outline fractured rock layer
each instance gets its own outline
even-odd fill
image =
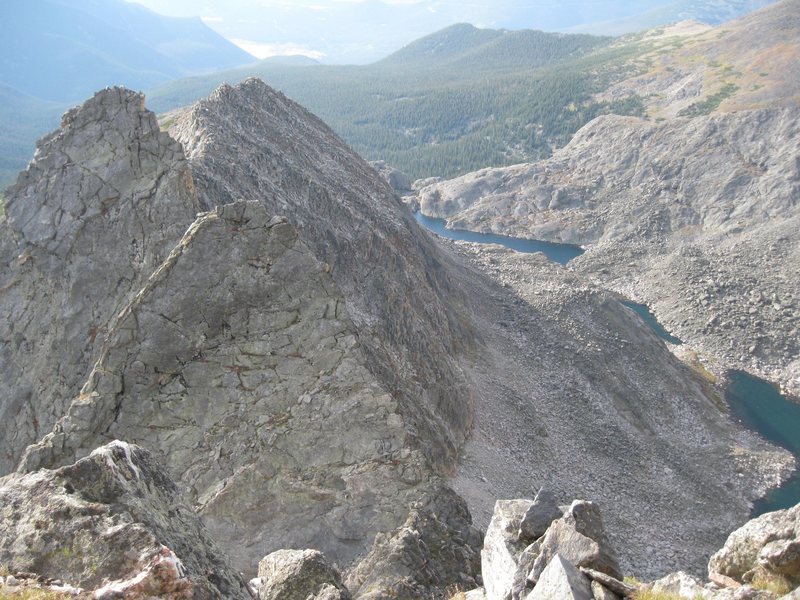
[[[154,114],[144,109],[142,95],[117,88],[106,90],[64,116],[61,128],[41,141],[32,162],[6,194],[6,220],[0,227],[0,378],[0,475],[12,471],[23,449],[47,432],[65,411],[70,400],[79,390],[97,355],[108,322],[157,267],[179,239],[199,208],[181,146],[159,130]]]

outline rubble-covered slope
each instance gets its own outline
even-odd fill
[[[582,129],[568,146],[547,161],[499,169],[489,169],[423,188],[419,194],[423,213],[447,218],[450,226],[589,245],[587,252],[573,263],[575,269],[592,274],[614,288],[650,304],[667,326],[684,340],[733,366],[757,371],[800,393],[800,352],[798,330],[800,323],[800,239],[797,234],[800,221],[800,134],[797,108],[774,108],[655,123],[635,118],[600,117]]]

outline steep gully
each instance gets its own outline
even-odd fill
[[[791,401],[772,384],[742,371],[734,370],[729,373],[725,385],[725,399],[732,418],[769,441],[787,449],[800,459],[800,405]],[[541,252],[551,260],[564,265],[584,252],[579,246],[447,228],[445,220],[426,216],[416,210],[415,219],[423,226],[433,232],[449,239],[488,244],[498,244],[519,252],[533,253]],[[791,507],[800,501],[800,469],[778,487],[772,490],[765,496],[754,503],[751,517],[756,517],[767,512]],[[647,305],[624,300],[623,304],[635,312],[652,331],[668,344],[679,345],[683,342],[664,328]]]

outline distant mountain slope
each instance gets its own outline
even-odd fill
[[[75,102],[97,89],[114,84],[124,84],[135,87],[148,87],[174,78],[242,65],[255,59],[204,25],[200,19],[180,19],[161,16],[141,6],[118,0],[32,0],[24,2],[5,2],[0,5],[0,21],[14,26],[6,27],[0,42],[0,82],[19,91],[44,100],[60,102]]]
[[[666,118],[677,115],[696,116],[717,112],[774,106],[796,106],[800,101],[800,0],[783,0],[724,25],[693,35],[663,38],[670,31],[658,30],[641,39],[641,44],[651,45],[651,50],[639,57],[640,70],[634,77],[627,78],[610,87],[606,93],[597,96],[597,100],[618,101],[627,97],[646,97],[647,113],[654,118]]]
[[[504,30],[480,29],[468,24],[457,24],[413,42],[376,64],[382,66],[426,67],[461,69],[511,68],[516,69],[541,67],[572,57],[584,55],[587,51],[607,43],[611,38],[598,36],[561,34],[532,30]]]
[[[579,128],[603,113],[660,118],[681,113],[690,116],[741,107],[762,107],[793,98],[800,81],[799,27],[792,25],[800,13],[792,3],[780,3],[716,28],[689,21],[615,39],[585,35],[479,29],[467,24],[455,25],[416,41],[376,64],[361,67],[319,66],[301,69],[265,63],[256,66],[158,86],[148,95],[150,105],[160,112],[184,105],[226,81],[233,83],[252,74],[262,78],[321,117],[356,150],[369,160],[382,160],[415,178],[450,177],[488,166],[503,166],[545,158],[566,144]],[[737,1],[674,2],[663,15],[694,16],[717,20],[761,3],[765,0]]]
[[[317,114],[367,159],[382,159],[416,177],[454,175],[487,165],[510,164],[549,155],[554,147],[564,146],[573,132],[599,113],[639,114],[637,101],[618,103],[592,100],[592,94],[607,88],[607,78],[615,81],[625,77],[615,69],[627,69],[626,57],[637,48],[609,48],[611,38],[538,32],[483,30],[467,25],[457,25],[421,39],[376,64],[365,66],[312,66],[296,68],[263,62],[251,67],[165,84],[148,93],[148,103],[160,112],[182,106],[207,93],[222,82],[236,83],[250,75],[259,76]]]
[[[601,32],[606,35],[620,35],[660,26],[684,20],[693,20],[712,25],[718,25],[775,2],[775,0],[678,0],[651,7],[643,6],[641,11],[636,14],[624,17],[607,19],[568,28],[569,32],[597,33]]]

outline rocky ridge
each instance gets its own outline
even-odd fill
[[[61,405],[29,397],[30,413],[6,403],[2,408],[34,433],[47,427],[53,430],[24,453],[21,472],[70,464],[115,437],[146,446],[164,463],[202,515],[217,541],[251,574],[264,554],[292,543],[319,548],[344,565],[368,550],[376,530],[390,530],[405,521],[408,505],[435,476],[435,470],[451,470],[456,446],[471,422],[470,397],[448,343],[455,343],[448,327],[461,325],[428,282],[423,265],[436,264],[438,251],[405,214],[379,179],[358,174],[342,176],[344,159],[370,174],[369,168],[354,155],[338,156],[343,145],[315,119],[259,82],[247,82],[237,89],[222,88],[210,102],[190,113],[208,118],[211,105],[247,120],[258,114],[290,128],[307,121],[313,132],[272,138],[304,143],[316,156],[275,148],[275,158],[305,161],[273,179],[286,189],[240,191],[284,203],[303,195],[307,212],[320,201],[328,212],[351,201],[390,203],[385,211],[364,210],[382,221],[343,230],[341,252],[334,253],[332,231],[303,239],[302,229],[268,213],[263,203],[223,197],[202,198],[218,185],[188,171],[179,145],[157,127],[154,116],[143,109],[141,96],[123,90],[107,89],[65,118],[64,130],[45,140],[31,166],[9,194],[6,244],[8,327],[18,327],[26,312],[39,311],[39,301],[23,302],[21,296],[44,291],[42,265],[54,271],[73,264],[80,286],[50,274],[53,285],[92,294],[88,279],[96,269],[119,286],[102,286],[107,315],[92,337],[89,325],[77,332],[98,342],[78,357],[94,367],[80,380],[85,365],[61,386],[42,374],[39,383],[60,395]],[[62,186],[74,191],[69,200],[92,209],[76,211],[76,225],[58,236],[87,236],[127,252],[154,238],[137,280],[127,262],[108,252],[118,262],[94,261],[98,246],[76,247],[71,254],[47,247],[39,251],[24,235],[24,224],[59,221]],[[60,337],[31,357],[6,343],[5,351],[14,357],[3,365],[25,375],[34,371],[17,367],[23,359],[47,373],[62,366],[61,354],[73,350],[74,339]],[[140,148],[151,138],[176,155],[175,178],[138,171]],[[400,263],[406,279],[398,282],[379,269],[356,273],[356,251],[369,249]],[[87,171],[117,191],[122,215],[103,213],[104,191],[80,184]],[[421,317],[407,306],[380,316],[415,278],[414,295],[425,308]],[[157,237],[161,227],[153,211],[172,200],[187,211],[162,216],[176,238]],[[83,126],[118,144],[110,152],[89,153]],[[61,156],[72,156],[61,187],[53,186],[47,166]],[[236,100],[275,102],[279,110],[243,108]],[[25,397],[27,379],[14,383],[7,397]],[[135,187],[183,182],[179,190]],[[38,415],[45,410],[64,415],[54,424]],[[37,314],[36,331],[49,327],[47,313]],[[330,263],[316,254],[323,235]],[[16,271],[26,252],[35,254],[18,276]],[[215,130],[209,124],[202,143],[213,143]],[[266,150],[251,141],[250,147],[263,161]],[[195,218],[195,209],[213,205],[219,207]],[[326,133],[331,147],[322,155],[320,142]],[[7,437],[15,451],[27,441]],[[85,222],[108,228],[97,235]],[[108,118],[119,113],[134,115],[126,120]],[[457,343],[469,343],[467,329]],[[341,178],[339,188],[325,176]],[[140,199],[155,203],[141,210]],[[366,187],[348,191],[350,182]],[[349,293],[340,292],[337,276]],[[245,126],[227,129],[241,134]]]
[[[319,121],[257,80],[222,87],[207,100],[176,115],[172,130],[188,156],[156,124],[137,94],[117,89],[104,90],[65,119],[64,128],[47,139],[10,194],[8,220],[2,223],[2,300],[8,307],[6,326],[25,333],[3,338],[4,367],[14,374],[1,406],[35,441],[9,438],[8,481],[71,467],[117,438],[150,450],[235,568],[253,577],[262,558],[276,550],[314,548],[343,572],[343,581],[359,595],[437,596],[444,587],[476,581],[476,536],[462,502],[441,487],[444,473],[482,522],[497,497],[524,495],[548,480],[559,499],[584,495],[621,509],[606,521],[608,537],[622,549],[618,564],[642,574],[662,572],[680,559],[696,566],[746,514],[748,501],[777,479],[788,465],[787,456],[727,424],[701,380],[672,356],[614,297],[587,280],[537,258],[468,244],[444,244],[420,229],[386,184]],[[43,347],[30,341],[60,327],[52,292],[40,298],[36,292],[85,281],[99,263],[112,285],[68,288],[99,297],[95,318],[104,318],[81,351],[82,370],[65,381],[47,379],[79,337],[55,336]],[[112,220],[95,188],[76,184],[88,173],[120,193]],[[78,133],[85,129],[117,143],[94,156]],[[67,199],[76,206],[73,226],[52,234]],[[152,235],[157,244],[138,262],[127,257]],[[38,395],[27,395],[29,373],[40,373]],[[335,582],[326,581],[314,594],[337,594]],[[619,483],[620,470],[648,475]],[[64,236],[68,253],[46,242]],[[39,243],[31,233],[44,223],[48,226]],[[55,394],[62,404],[47,404],[44,393]],[[155,220],[163,209],[169,226]],[[156,151],[140,152],[148,139]],[[89,244],[101,240],[117,250]]]

